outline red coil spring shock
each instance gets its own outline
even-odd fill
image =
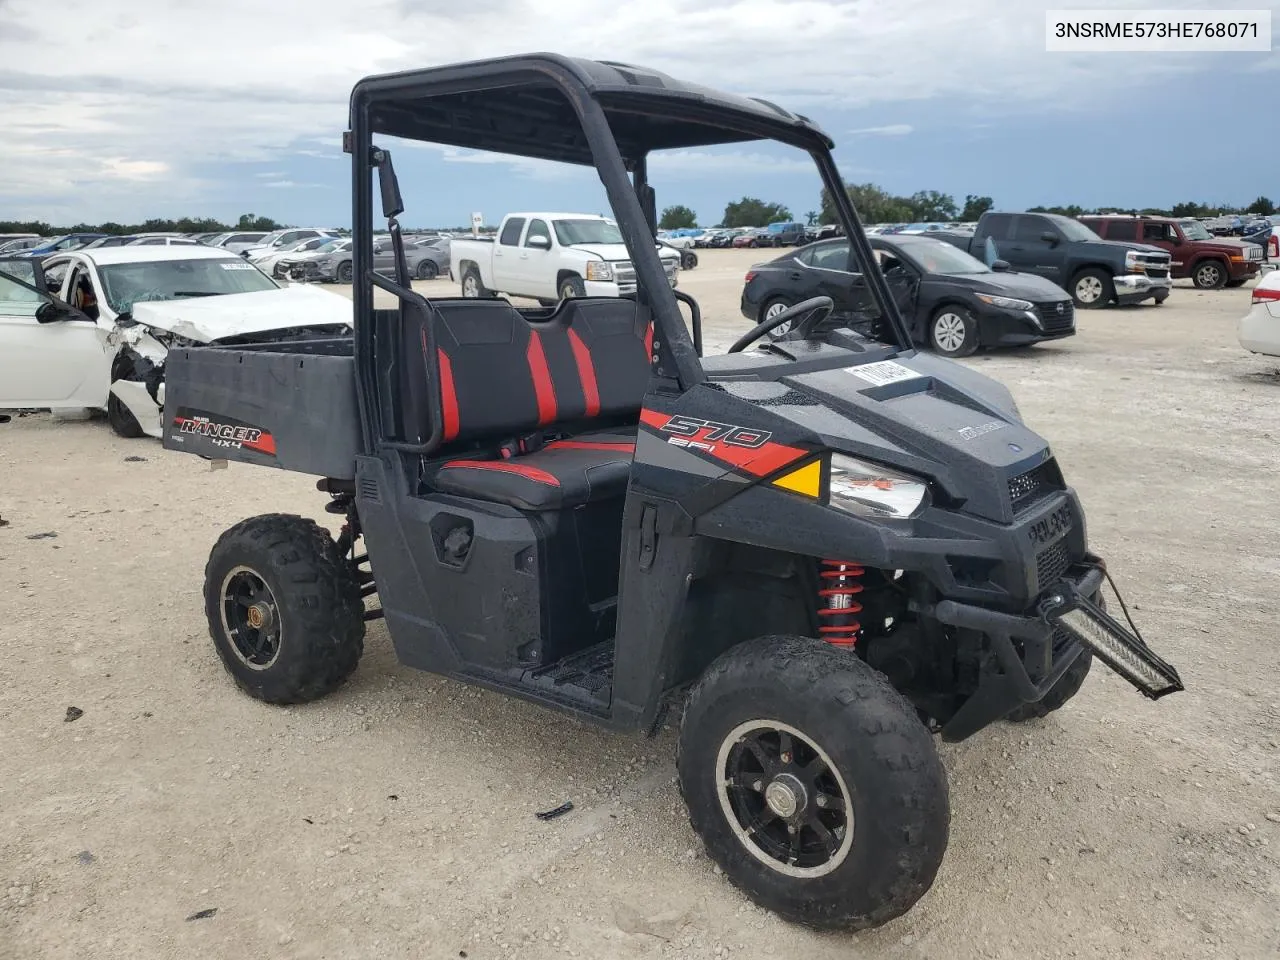
[[[819,632],[823,639],[835,646],[853,648],[862,626],[856,615],[863,610],[863,606],[854,598],[864,590],[863,584],[857,581],[865,574],[865,568],[852,562],[827,559],[820,561],[820,576],[822,584],[819,594],[823,605],[817,610],[820,621]]]

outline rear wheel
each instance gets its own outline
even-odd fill
[[[1070,292],[1077,307],[1088,309],[1105,307],[1115,296],[1113,279],[1106,271],[1096,268],[1088,268],[1078,273],[1071,281]]]
[[[931,348],[938,354],[953,358],[970,356],[976,351],[978,344],[978,324],[970,312],[963,307],[952,305],[945,305],[938,310],[930,321],[929,334]]]
[[[206,567],[204,590],[206,614],[213,643],[224,666],[241,689],[257,699],[276,704],[300,703],[318,699],[340,687],[355,669],[363,652],[364,612],[361,590],[352,569],[329,534],[310,519],[274,513],[245,520],[226,531],[215,544]]]
[[[779,296],[766,301],[761,310],[759,316],[761,322],[769,320],[791,307],[789,301]],[[768,336],[774,340],[778,340],[785,336],[792,329],[792,322],[788,321],[769,331]]]
[[[715,661],[689,695],[680,732],[678,763],[679,782],[694,827],[710,856],[754,901],[790,920],[822,928],[859,929],[881,925],[909,910],[931,886],[947,846],[950,816],[946,776],[929,733],[909,703],[881,675],[856,657],[813,639],[765,637],[735,647]]]
[[[461,285],[463,298],[485,298],[489,296],[489,292],[484,286],[478,269],[474,266],[468,266],[463,274]]]
[[[1226,283],[1229,274],[1222,262],[1215,260],[1207,260],[1196,265],[1192,273],[1193,282],[1198,289],[1219,289]]]

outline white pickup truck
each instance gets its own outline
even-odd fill
[[[450,272],[451,278],[461,283],[463,296],[473,298],[491,297],[499,294],[536,299],[548,304],[575,297],[614,297],[632,294],[636,289],[635,273],[616,223],[605,218],[587,214],[559,213],[514,213],[505,217],[495,238],[453,239]],[[676,287],[680,254],[675,249],[658,248],[671,287]]]

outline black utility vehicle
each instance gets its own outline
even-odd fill
[[[1170,254],[1148,244],[1105,241],[1078,220],[1054,214],[984,212],[973,232],[935,231],[929,235],[944,240],[990,264],[994,258],[1008,262],[1015,271],[1037,274],[1067,289],[1079,308],[1100,308],[1112,303],[1126,305],[1150,299],[1162,304],[1171,290]]]
[[[1070,296],[1054,283],[1035,275],[1009,272],[1009,265],[999,260],[991,268],[952,245],[929,236],[903,234],[868,238],[902,313],[912,340],[946,357],[969,356],[981,347],[1022,346],[1074,335],[1074,309]],[[766,263],[754,265],[746,276],[740,307],[743,316],[755,323],[768,320],[797,303],[814,296],[830,296],[835,304],[832,319],[858,326],[873,322],[877,313],[864,274],[847,239],[820,241]],[[775,340],[790,332],[790,323],[769,332]]]
[[[656,202],[646,171],[650,152],[770,138],[811,153],[858,255],[871,259],[866,237],[841,185],[827,136],[805,119],[767,103],[692,86],[642,68],[538,54],[370,78],[354,88],[346,145],[353,158],[355,338],[169,352],[165,447],[316,474],[345,525],[336,541],[308,518],[265,514],[234,525],[215,544],[206,568],[205,607],[214,643],[231,676],[251,695],[276,704],[311,700],[336,689],[358,666],[367,620],[382,615],[402,662],[533,701],[620,731],[656,734],[670,705],[682,711],[677,768],[694,827],[725,874],[757,901],[790,918],[820,926],[872,927],[907,911],[932,884],[949,836],[948,786],[931,733],[959,741],[998,719],[1040,716],[1064,704],[1099,657],[1153,699],[1181,688],[1175,671],[1097,604],[1105,568],[1087,549],[1083,513],[1043,440],[1023,425],[1005,388],[949,361],[914,353],[881,273],[866,276],[884,316],[883,343],[844,329],[814,334],[833,302],[814,297],[748,332],[726,356],[700,358],[698,304],[668,284],[654,243]],[[402,202],[383,135],[595,166],[633,260],[639,291],[633,298],[581,298],[525,310],[499,299],[426,299],[413,292],[403,256],[394,281],[376,273],[372,247],[374,173],[396,246]],[[744,351],[786,319],[799,321],[789,339]],[[374,309],[375,288],[398,299],[397,309]]]

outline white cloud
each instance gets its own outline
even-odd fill
[[[909,135],[914,131],[914,127],[908,124],[890,124],[892,125],[876,126],[850,130],[849,135],[876,136],[888,136],[892,137]]]
[[[92,0],[61,0],[56,18],[37,0],[8,0],[0,5],[0,209],[14,216],[17,208],[51,218],[58,209],[75,209],[84,220],[187,212],[178,205],[224,199],[235,187],[211,182],[208,170],[229,162],[284,163],[290,156],[344,160],[336,140],[346,125],[349,90],[360,75],[542,49],[644,64],[693,81],[761,97],[803,112],[945,97],[1001,107],[1111,102],[1142,79],[1162,73],[1204,69],[1208,59],[1187,55],[1093,56],[1044,52],[1044,11],[1059,0],[966,0],[654,0],[618,2],[602,17],[598,8],[570,0],[370,0],[220,0],[215,7],[176,0],[132,0],[127,6]],[[715,175],[716,165],[689,158],[667,162],[691,175]],[[516,171],[533,178],[561,177],[548,165],[517,160]],[[90,42],[76,44],[72,55],[50,56],[65,47],[67,23]],[[1193,8],[1204,0],[1156,0],[1159,8]],[[720,158],[715,162],[778,170],[774,164]],[[454,162],[479,163],[462,152],[444,157]]]

